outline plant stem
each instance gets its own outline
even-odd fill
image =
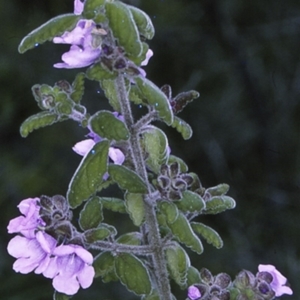
[[[136,173],[146,182],[148,189],[148,195],[144,197],[145,212],[145,221],[148,231],[148,242],[152,249],[152,262],[159,296],[161,300],[171,300],[172,298],[166,265],[163,246],[163,242],[161,238],[155,211],[156,201],[156,197],[151,197],[151,191],[152,187],[149,183],[145,164],[139,138],[139,132],[134,131],[134,121],[131,109],[130,101],[129,101],[124,79],[122,75],[119,75],[115,82],[121,108],[121,111],[128,129],[131,134],[129,141],[129,146]]]

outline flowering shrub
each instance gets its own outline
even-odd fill
[[[188,299],[232,299],[236,300],[255,299],[273,299],[284,294],[293,294],[285,277],[271,265],[259,265],[259,271],[255,276],[249,271],[241,271],[233,281],[227,273],[220,273],[214,276],[205,268],[198,270],[192,266],[186,247],[200,255],[203,251],[203,239],[218,249],[223,246],[223,241],[214,229],[193,219],[208,214],[218,214],[235,207],[235,200],[226,194],[230,187],[224,183],[208,188],[203,187],[197,174],[190,172],[185,162],[171,153],[167,137],[163,130],[152,123],[157,120],[173,127],[187,140],[192,136],[192,129],[186,122],[177,116],[190,102],[199,97],[199,93],[193,90],[180,93],[174,97],[170,85],[158,87],[146,77],[146,73],[141,67],[146,65],[153,53],[146,42],[154,37],[154,29],[150,17],[139,9],[119,1],[109,0],[74,0],[74,13],[58,16],[33,31],[22,40],[18,50],[22,53],[48,40],[58,43],[70,44],[70,50],[62,55],[62,63],[53,64],[55,68],[88,68],[78,74],[72,83],[62,80],[51,86],[44,84],[37,84],[32,87],[33,95],[41,111],[25,120],[21,127],[21,135],[25,137],[34,130],[70,119],[89,131],[87,138],[76,144],[72,149],[83,157],[70,182],[66,195],[45,196],[23,200],[18,207],[22,215],[10,221],[7,232],[19,234],[8,243],[8,253],[16,259],[13,270],[25,274],[33,271],[51,279],[55,290],[54,299],[68,299],[82,288],[89,288],[96,277],[101,277],[104,282],[119,280],[127,289],[145,300],[173,300],[170,284],[171,279],[182,289],[187,290]],[[85,80],[92,80],[99,83],[113,110],[101,110],[91,115],[82,103]],[[105,217],[104,210],[128,215],[138,230],[120,235],[113,224],[104,223]],[[122,198],[101,196],[101,191],[114,184],[124,193]],[[138,121],[132,112],[132,105],[144,106],[148,111]],[[73,220],[73,211],[76,207],[80,210],[78,222]]]

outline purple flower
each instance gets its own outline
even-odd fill
[[[34,271],[37,274],[43,274],[45,277],[53,279],[53,287],[58,291],[69,295],[73,295],[78,291],[79,287],[85,288],[89,287],[92,283],[95,272],[91,265],[93,261],[93,257],[89,252],[79,245],[63,245],[57,246],[57,240],[45,232],[44,222],[39,215],[40,208],[39,204],[40,198],[30,198],[20,202],[18,207],[23,216],[20,216],[10,221],[8,227],[8,233],[19,233],[23,235],[12,238],[8,245],[7,249],[9,254],[17,259],[13,265],[13,269],[17,272],[24,274]]]
[[[58,63],[54,64],[54,67],[59,68],[65,68],[69,69],[74,68],[80,68],[85,67],[90,65],[98,59],[101,51],[99,47],[93,47],[93,35],[96,25],[94,21],[90,20],[80,19],[73,30],[69,32],[65,32],[61,37],[55,37],[53,40],[54,43],[67,44],[71,44],[70,50],[62,55],[62,63]],[[82,12],[84,5],[80,0],[74,0],[74,13],[78,15]]]
[[[36,233],[36,238],[30,238],[19,236],[15,236],[9,243],[7,248],[9,254],[17,259],[13,265],[13,269],[17,272],[24,274],[26,274],[35,270],[35,273],[39,274],[43,272],[48,266],[50,261],[50,257],[56,245],[56,240],[49,235],[40,231]]]
[[[76,143],[72,149],[78,154],[82,156],[84,156],[89,153],[89,152],[93,147],[96,143],[93,139],[86,139],[77,143]],[[125,157],[121,150],[117,149],[119,148],[109,147],[109,151],[108,154],[109,156],[115,164],[120,165],[124,163]]]
[[[199,299],[201,298],[201,294],[199,290],[196,286],[193,285],[189,287],[188,290],[188,296],[190,300],[194,300]]]
[[[80,286],[85,289],[89,287],[92,284],[95,273],[94,269],[91,265],[93,261],[93,256],[85,249],[78,245],[60,245],[54,249],[53,254],[54,256],[51,260],[47,268],[44,270],[43,275],[49,278],[53,278],[53,286],[58,292],[64,293],[68,295],[72,295],[76,294]]]
[[[273,278],[272,282],[270,284],[271,287],[277,297],[278,297],[284,294],[292,295],[293,293],[293,291],[287,286],[285,286],[285,285],[287,281],[286,277],[285,277],[272,265],[259,265],[258,270],[259,268],[259,272],[267,272],[271,274]]]
[[[20,216],[16,218],[12,219],[7,227],[8,231],[8,233],[20,233],[26,237],[29,238],[34,238],[35,236],[35,230],[36,230],[38,226],[43,224],[43,222],[39,216],[39,211],[40,207],[38,206],[39,198],[29,198],[20,202],[19,206],[18,207],[20,211],[24,216]]]

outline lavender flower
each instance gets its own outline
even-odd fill
[[[28,238],[34,238],[35,236],[35,231],[37,227],[41,224],[43,224],[43,222],[39,216],[39,211],[40,207],[38,206],[39,198],[29,198],[20,202],[20,203],[18,207],[20,211],[24,216],[20,216],[16,218],[12,219],[7,227],[8,231],[8,233],[20,233],[24,236]]]
[[[48,266],[50,261],[50,257],[56,245],[56,240],[49,235],[40,231],[36,233],[35,238],[30,238],[19,236],[15,236],[9,243],[7,248],[9,254],[17,259],[13,265],[13,269],[17,272],[24,274],[26,274],[35,270],[35,273],[39,274],[44,272],[44,271]]]
[[[17,259],[13,265],[13,269],[17,272],[24,274],[34,271],[37,274],[43,274],[45,277],[53,279],[53,287],[58,291],[69,295],[73,295],[78,291],[79,287],[85,288],[89,287],[92,283],[95,272],[91,265],[93,261],[93,257],[89,252],[79,245],[61,245],[57,246],[57,240],[46,232],[47,228],[40,215],[40,211],[41,207],[39,198],[31,198],[21,201],[18,207],[23,215],[11,220],[7,228],[9,233],[19,233],[23,236],[18,235],[11,239],[7,248],[9,254]]]
[[[80,68],[85,67],[90,65],[98,59],[101,52],[100,47],[93,47],[93,33],[96,27],[95,21],[82,19],[83,20],[79,20],[76,26],[73,30],[69,32],[65,32],[61,37],[55,37],[53,40],[54,43],[67,44],[71,44],[70,50],[62,55],[62,59],[63,63],[58,63],[54,64],[54,67],[59,68],[65,68],[69,69],[74,68]],[[78,15],[82,13],[84,5],[80,0],[74,0],[74,14]]]
[[[259,265],[258,270],[259,268],[259,272],[267,272],[271,274],[273,278],[273,279],[270,284],[271,287],[277,297],[278,297],[284,294],[292,295],[293,293],[293,291],[287,286],[285,286],[285,285],[287,281],[286,277],[285,277],[272,265]]]
[[[189,287],[188,290],[188,296],[190,300],[194,300],[199,299],[201,298],[201,294],[199,290],[196,286],[193,285]]]
[[[53,254],[54,256],[49,263],[48,268],[44,270],[44,276],[49,278],[53,278],[53,286],[56,290],[60,292],[68,295],[72,295],[76,294],[80,286],[85,289],[89,287],[92,283],[95,273],[94,269],[91,265],[93,261],[93,256],[85,249],[78,245],[60,245],[54,249]]]

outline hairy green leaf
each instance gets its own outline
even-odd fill
[[[173,234],[179,241],[180,242],[184,244],[192,250],[199,254],[203,253],[203,248],[202,244],[200,240],[194,233],[189,223],[189,222],[184,215],[180,211],[177,219],[176,219],[174,223],[168,223],[168,226]]]
[[[129,8],[133,16],[135,22],[139,31],[139,33],[147,39],[151,39],[154,37],[155,31],[153,24],[149,16],[143,11],[133,6],[128,5]]]
[[[126,213],[125,201],[121,199],[115,198],[101,197],[100,200],[104,209],[107,209],[113,211],[113,212]]]
[[[233,209],[234,208],[236,204],[234,199],[228,196],[223,196],[216,196],[211,198],[210,200],[206,201],[206,208],[204,211],[205,214],[217,214],[229,209]]]
[[[184,287],[187,277],[187,271],[190,266],[190,262],[189,258],[187,254],[183,248],[177,244],[176,246],[172,246],[172,248],[168,248],[165,253],[166,253],[166,258],[169,272],[170,276],[180,287]]]
[[[102,205],[99,198],[100,197],[94,196],[87,201],[83,209],[81,210],[79,218],[79,223],[83,231],[84,230],[91,229],[91,228],[95,228],[103,221]]]
[[[73,101],[78,104],[79,104],[83,96],[84,92],[84,86],[85,78],[85,74],[81,72],[82,73],[78,73],[74,80],[72,84],[73,91],[70,96]]]
[[[90,196],[95,194],[98,188],[103,180],[103,176],[107,170],[107,166],[109,143],[107,140],[105,140],[95,144],[93,148],[82,160],[71,180],[68,190],[67,195],[68,200],[71,207],[74,208],[80,205],[83,201],[87,200]]]
[[[45,111],[43,111],[30,117],[25,120],[22,124],[20,128],[20,133],[22,137],[27,137],[29,133],[30,133],[34,130],[47,126],[51,125],[59,121],[57,114],[51,112]]]
[[[142,141],[146,152],[147,152],[148,156],[146,160],[147,165],[151,170],[157,174],[160,170],[161,165],[166,163],[168,158],[168,141],[166,136],[164,132],[160,129],[154,126],[148,126],[143,133],[143,139]]]
[[[34,48],[37,44],[41,44],[47,41],[51,40],[55,37],[60,36],[64,33],[73,29],[77,23],[80,18],[80,16],[72,14],[64,14],[53,18],[36,29],[31,32],[26,36],[23,39],[20,44],[18,49],[20,53],[23,53],[30,49]]]
[[[106,0],[86,0],[84,4],[83,16],[88,19],[94,18],[95,12],[99,11],[104,4],[105,4]]]
[[[95,277],[99,277],[99,276],[103,277],[111,273],[115,273],[115,257],[109,252],[102,252],[102,253],[98,255],[95,259],[93,263],[93,265],[95,272]]]
[[[87,69],[86,74],[87,78],[91,80],[100,81],[110,79],[114,79],[117,77],[117,73],[116,72],[112,72],[110,71],[100,63],[98,63],[93,65]]]
[[[192,222],[191,225],[194,231],[198,234],[202,236],[207,242],[207,243],[211,244],[218,249],[222,248],[223,246],[223,242],[221,238],[217,232],[215,230],[208,226],[203,224],[203,223]]]
[[[141,233],[139,232],[131,232],[121,235],[116,241],[117,243],[131,245],[141,245],[142,239],[143,237]]]
[[[175,202],[175,203],[180,210],[184,212],[196,212],[200,213],[205,207],[205,203],[201,196],[191,191],[187,190],[183,192],[182,193],[183,197],[178,201]]]
[[[124,189],[131,193],[139,193],[143,194],[147,192],[147,187],[145,183],[141,178],[139,175],[138,175],[133,171],[123,166],[119,165],[110,164],[108,167],[108,172],[111,177],[112,177],[113,181],[117,183],[121,189]]]
[[[169,225],[170,224],[174,223],[177,219],[179,215],[178,209],[174,203],[165,201],[161,201],[158,205],[158,209],[164,214],[166,218],[166,223],[167,221]]]
[[[115,141],[128,140],[130,135],[130,134],[124,122],[123,122],[116,117],[115,118],[114,114],[109,111],[99,111],[90,118],[90,125],[93,131],[103,138],[106,138],[110,140],[117,140]]]
[[[152,105],[157,112],[159,116],[166,124],[171,125],[173,122],[174,118],[172,110],[169,101],[164,93],[153,83],[147,79],[143,77],[139,76],[140,77],[135,77],[135,80],[137,85],[144,97],[150,105]]]
[[[149,294],[151,291],[151,281],[146,267],[140,259],[131,254],[123,253],[118,255],[115,259],[115,269],[118,276],[122,284],[126,286],[128,290],[133,292],[138,295]]]
[[[201,281],[201,279],[200,274],[198,270],[192,266],[191,265],[188,269],[187,273],[187,277],[186,288],[194,284],[202,282]]]
[[[125,206],[126,204],[126,209],[128,213],[134,224],[134,225],[139,226],[144,222],[145,216],[145,210],[143,198],[142,194],[128,193],[126,193],[125,197],[126,201]]]
[[[109,101],[110,105],[112,106],[114,110],[120,113],[121,111],[120,103],[119,102],[117,88],[114,80],[109,80],[102,80],[100,83],[100,85],[103,90],[105,94],[105,96]]]
[[[140,56],[142,49],[142,45],[140,39],[138,30],[136,25],[133,19],[131,12],[126,4],[121,2],[117,1],[115,2],[108,2],[105,4],[106,14],[109,21],[109,25],[112,30],[114,37],[118,39],[119,45],[123,47],[128,55],[136,57]]]
[[[102,223],[96,228],[89,229],[84,232],[84,235],[86,242],[91,244],[97,241],[103,240],[104,239],[110,236],[114,236],[113,237],[117,234],[117,230],[113,226],[103,223]]]
[[[172,124],[170,125],[174,128],[181,134],[184,140],[187,140],[191,138],[193,132],[192,129],[188,123],[187,123],[183,120],[176,116],[174,116],[174,120]]]

